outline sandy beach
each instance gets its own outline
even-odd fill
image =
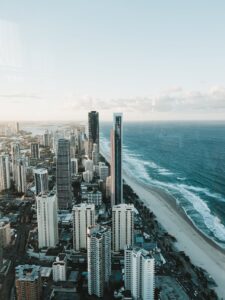
[[[156,217],[158,222],[172,235],[177,238],[176,246],[180,251],[184,251],[190,258],[193,264],[206,270],[216,282],[217,286],[215,290],[218,295],[219,299],[225,299],[225,251],[222,249],[212,241],[207,238],[195,228],[178,206],[177,208],[175,202],[170,199],[171,197],[164,192],[158,191],[142,184],[124,174],[124,178],[127,184],[130,185],[147,207],[149,207]]]

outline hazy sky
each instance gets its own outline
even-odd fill
[[[52,120],[57,119],[82,120],[87,118],[87,111],[94,109],[99,110],[101,119],[112,119],[112,111],[123,111],[125,120],[178,119],[225,119],[225,1],[193,0],[186,1],[176,0],[153,1],[149,0],[79,0],[1,0],[0,5],[0,120]]]

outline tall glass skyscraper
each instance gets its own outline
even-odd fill
[[[89,158],[93,159],[92,158],[93,144],[96,144],[97,146],[98,152],[99,150],[99,113],[95,111],[91,111],[88,115],[88,137],[89,141],[88,146],[88,152]]]
[[[71,169],[70,148],[70,144],[69,140],[65,139],[59,139],[58,142],[57,162],[56,171],[57,196],[58,200],[58,209],[67,209],[72,206],[71,177]]]
[[[111,131],[111,201],[112,205],[115,205],[123,203],[123,192],[122,171],[122,113],[115,113],[114,115],[113,128]]]

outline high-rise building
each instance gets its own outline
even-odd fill
[[[27,191],[27,186],[26,173],[27,165],[26,167],[26,162],[25,158],[22,158],[17,160],[16,169],[17,173],[16,174],[16,179],[15,184],[16,182],[16,188],[18,192],[22,193],[26,193]]]
[[[137,300],[141,299],[146,300],[154,300],[154,289],[155,267],[155,261],[151,254],[147,251],[138,247],[134,248],[128,245],[125,249],[125,289],[130,290],[132,295],[132,299]]]
[[[50,135],[48,131],[49,130],[46,130],[43,136],[43,141],[44,147],[50,147]]]
[[[16,126],[16,132],[19,133],[20,131],[19,121],[18,123],[17,121]]]
[[[96,144],[97,146],[98,152],[99,150],[99,113],[95,111],[91,111],[88,115],[88,154],[89,158],[92,158],[93,144]]]
[[[107,284],[109,280],[111,273],[111,231],[110,227],[97,225],[89,228],[88,227],[87,242],[88,266],[88,293],[91,295],[95,295],[99,297],[103,297],[104,293],[104,288]]]
[[[108,166],[105,165],[105,163],[101,162],[99,164],[99,175],[100,179],[106,181],[106,177],[107,178],[109,174],[109,170]]]
[[[131,204],[119,204],[121,205],[117,205],[113,206],[112,211],[112,247],[113,251],[117,252],[123,250],[126,245],[133,245],[134,239],[134,206]]]
[[[99,153],[98,146],[95,142],[93,145],[92,157],[91,155],[93,163],[95,166],[98,165],[99,157]]]
[[[31,143],[31,159],[38,159],[40,158],[39,143]]]
[[[36,195],[43,194],[47,193],[48,191],[48,170],[44,168],[36,168],[38,169],[34,169],[34,176],[36,192]]]
[[[10,188],[10,167],[9,156],[7,155],[0,155],[0,192],[4,190],[6,190]]]
[[[76,158],[71,158],[71,175],[74,176],[78,174],[78,159]]]
[[[123,203],[123,198],[122,165],[122,136],[123,138],[122,129],[122,114],[120,113],[115,113],[114,116],[113,128],[111,131],[111,201],[112,205],[116,205],[122,203]]]
[[[79,251],[82,249],[87,249],[87,228],[95,224],[95,206],[92,204],[81,203],[83,204],[74,205],[72,210],[73,214],[73,244],[74,250]]]
[[[10,244],[11,238],[11,232],[10,223],[2,221],[0,221],[0,234],[1,244],[3,248],[8,246]]]
[[[20,146],[19,142],[16,142],[12,144],[11,147],[12,165],[12,169],[13,179],[16,183],[17,177],[16,179],[17,175],[17,162],[20,157]]]
[[[93,172],[91,171],[87,171],[83,172],[83,178],[85,182],[90,183],[93,179]]]
[[[61,253],[56,257],[56,261],[55,261],[52,266],[53,274],[53,279],[55,282],[60,281],[66,281],[67,263],[67,259],[66,254],[62,253]]]
[[[56,181],[57,189],[58,205],[58,209],[67,209],[71,207],[72,205],[72,197],[71,176],[71,167],[70,148],[70,144],[69,140],[65,139],[59,139],[58,142],[57,160],[56,169]]]
[[[96,206],[101,206],[102,204],[102,192],[95,189],[96,190],[88,191],[87,194],[87,203],[92,204],[94,204]]]
[[[46,247],[54,247],[57,245],[58,241],[58,230],[57,209],[57,203],[56,194],[55,196],[53,192],[48,194],[41,194],[36,197],[37,207],[37,211],[38,233],[38,238],[39,248]]]
[[[41,267],[36,265],[20,265],[15,268],[15,274],[16,298],[18,300],[41,300],[42,292],[42,288],[41,275],[40,271]]]

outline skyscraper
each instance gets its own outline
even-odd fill
[[[40,158],[39,145],[38,143],[31,143],[31,158],[34,159],[38,159]]]
[[[26,163],[25,158],[20,158],[22,159],[18,159],[16,166],[16,172],[17,170],[16,177],[16,187],[18,192],[22,193],[26,193],[27,189],[26,172],[27,166],[26,168]]]
[[[53,263],[52,267],[53,275],[53,279],[55,282],[60,281],[66,281],[67,263],[67,259],[66,254],[62,253],[61,253],[56,257],[56,261]]]
[[[10,188],[10,171],[9,156],[7,155],[0,155],[0,191],[2,191]]]
[[[118,204],[123,203],[123,192],[122,171],[122,114],[120,113],[115,113],[114,115],[113,128],[111,131],[111,200],[112,206]]]
[[[98,152],[99,150],[99,113],[95,111],[91,111],[88,115],[88,154],[89,158],[92,158],[93,144],[96,144],[97,146]]]
[[[18,300],[41,300],[42,288],[41,276],[40,269],[42,267],[35,265],[20,265],[15,268],[15,274],[16,298]]]
[[[87,229],[89,226],[93,226],[95,223],[95,208],[94,204],[89,204],[84,203],[73,206],[73,244],[74,250],[79,251],[82,249],[86,249],[87,247]]]
[[[63,139],[59,139],[58,142],[57,160],[56,171],[56,181],[57,189],[58,205],[58,209],[67,209],[72,206],[71,177],[71,169],[70,148],[70,144],[69,140]]]
[[[117,252],[123,250],[126,245],[133,245],[134,237],[134,206],[131,204],[119,204],[121,205],[117,205],[113,206],[112,211],[112,247],[113,251]]]
[[[34,169],[34,176],[36,192],[36,195],[39,195],[41,193],[43,194],[48,192],[48,170],[44,168],[40,168],[38,169]]]
[[[57,196],[52,193],[48,194],[40,194],[40,195],[36,197],[37,207],[37,211],[38,233],[38,238],[39,248],[46,247],[55,247],[58,242],[58,230],[57,209],[57,201],[56,197]]]
[[[11,148],[12,164],[12,171],[13,175],[13,179],[16,183],[17,171],[17,162],[20,157],[20,144],[17,142],[13,143],[12,142]]]
[[[88,293],[91,295],[95,295],[99,297],[102,297],[104,293],[104,286],[108,283],[111,272],[111,231],[109,227],[105,226],[96,225],[88,228],[87,241],[88,266]]]
[[[125,249],[125,289],[130,290],[132,295],[132,299],[137,300],[141,299],[144,300],[154,300],[154,291],[155,263],[154,259],[149,252],[145,250],[137,247],[135,248],[128,246]]]

